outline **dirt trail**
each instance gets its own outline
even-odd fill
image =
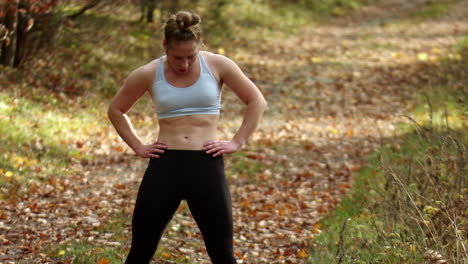
[[[424,82],[424,77],[416,75],[425,59],[422,53],[437,56],[445,53],[468,32],[467,1],[458,1],[447,15],[430,20],[411,22],[406,18],[426,5],[427,1],[385,0],[375,6],[362,8],[345,17],[335,19],[333,23],[306,27],[295,36],[284,40],[269,40],[248,59],[235,58],[247,73],[255,72],[254,79],[269,100],[269,111],[266,115],[261,128],[254,136],[252,145],[244,151],[254,167],[254,177],[237,172],[235,160],[226,159],[226,167],[229,174],[235,221],[235,250],[240,263],[304,263],[308,250],[308,242],[320,229],[316,224],[322,216],[336,207],[342,194],[352,186],[352,173],[364,165],[366,156],[381,144],[379,140],[394,137],[394,129],[401,116],[409,107],[408,103]],[[0,223],[1,237],[9,249],[0,256],[0,263],[51,263],[49,256],[38,254],[46,243],[62,243],[71,239],[85,239],[96,246],[92,249],[115,247],[128,249],[130,241],[130,216],[137,190],[146,162],[127,155],[119,155],[103,169],[99,166],[82,168],[83,173],[65,176],[61,182],[52,182],[37,189],[34,194],[17,204],[0,203],[10,215]],[[168,228],[161,243],[168,259],[186,255],[189,259],[188,263],[209,263],[197,226],[183,205]],[[227,138],[240,121],[236,118],[240,109],[232,94],[225,94],[223,123],[219,130]],[[126,233],[119,237],[111,233],[97,233],[95,227],[109,222],[109,216],[120,213],[126,215]],[[1,261],[8,258],[14,262]]]

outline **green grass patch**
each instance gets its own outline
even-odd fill
[[[99,110],[88,108],[84,111],[83,105],[77,102],[73,103],[71,99],[67,102],[56,93],[51,93],[45,89],[30,90],[28,96],[21,96],[21,88],[17,88],[0,92],[0,132],[2,136],[0,140],[0,174],[1,194],[2,198],[12,198],[19,194],[25,194],[28,184],[50,180],[53,175],[62,175],[69,172],[70,164],[85,159],[88,155],[85,148],[90,146],[89,138],[103,133],[104,129],[98,125],[105,116],[99,114]]]
[[[69,241],[60,245],[51,245],[44,250],[45,254],[49,255],[55,261],[73,260],[73,263],[81,264],[96,263],[102,258],[110,260],[110,263],[122,263],[124,260],[128,250],[124,247],[130,242],[131,235],[127,230],[126,226],[131,218],[131,214],[123,209],[114,213],[107,223],[102,226],[96,227],[95,232],[99,233],[100,240],[106,240],[113,243],[118,243],[120,244],[107,245],[103,245],[92,240],[90,241],[83,240],[77,241]]]
[[[467,105],[468,99],[468,91],[466,85],[468,78],[466,70],[468,66],[468,35],[465,35],[463,39],[455,46],[445,59],[442,60],[427,74],[431,76],[428,80],[428,88],[423,91],[409,106],[412,111],[410,118],[417,123],[423,125],[431,127],[438,126],[455,129],[463,129],[466,125],[466,117],[468,113],[468,109]]]
[[[467,136],[461,130],[429,129],[425,126],[423,130],[416,129],[401,136],[397,141],[386,144],[369,158],[369,165],[358,173],[352,191],[345,196],[340,207],[327,218],[322,221],[323,233],[317,236],[311,251],[311,263],[421,263],[425,260],[429,250],[435,250],[451,263],[464,263],[468,255],[460,246],[466,241],[455,234],[463,235],[468,225],[466,212],[463,211],[467,204],[464,198],[468,195],[466,179],[466,151]]]
[[[261,161],[249,158],[245,152],[236,152],[231,154],[228,160],[225,160],[228,162],[226,168],[226,175],[236,175],[239,177],[248,179],[249,183],[255,183],[257,174],[261,172],[264,166]]]
[[[286,3],[283,1],[268,2],[264,1],[250,1],[238,0],[232,2],[226,9],[225,16],[236,18],[230,23],[240,26],[237,28],[247,29],[251,28],[257,30],[260,28],[274,30],[280,30],[286,32],[293,32],[298,29],[299,26],[311,21],[311,14],[310,9],[304,9],[303,6],[295,4],[294,5]]]
[[[251,30],[258,33],[259,30],[266,30],[270,32],[280,32],[288,34],[295,33],[304,25],[312,23],[328,22],[332,17],[341,16],[349,11],[357,8],[369,1],[355,0],[344,1],[334,0],[325,0],[317,1],[313,0],[291,1],[263,0],[246,1],[244,0],[236,0],[229,3],[224,9],[223,18],[229,20],[229,25],[233,30],[230,32],[243,32]]]
[[[82,241],[71,241],[67,243],[62,245],[61,245],[53,251],[49,252],[48,254],[52,259],[58,263],[66,261],[72,261],[72,263],[81,264],[98,263],[99,260],[104,259],[110,260],[109,264],[110,263],[122,263],[124,259],[124,255],[122,254],[120,249],[114,249],[110,247],[102,247],[96,246],[90,242]]]
[[[423,7],[414,13],[413,14],[414,16],[419,17],[424,19],[428,19],[435,18],[444,14],[449,10],[450,6],[454,3],[459,2],[459,0],[441,0],[437,1],[427,1]]]

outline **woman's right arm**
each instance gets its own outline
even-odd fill
[[[148,86],[150,82],[148,79],[149,74],[142,68],[138,68],[130,74],[116,95],[112,100],[108,110],[108,117],[119,135],[135,152],[139,156],[145,158],[157,158],[160,156],[155,153],[163,153],[165,148],[167,148],[166,144],[159,142],[147,145],[143,144],[136,134],[130,121],[127,115],[128,112],[137,100],[148,90]]]

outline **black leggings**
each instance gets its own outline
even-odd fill
[[[151,159],[140,185],[135,205],[132,222],[132,242],[130,251],[125,264],[148,264],[155,252],[163,232],[179,206],[181,200],[185,199],[196,222],[203,236],[208,253],[213,264],[231,264],[236,263],[233,253],[233,233],[232,210],[230,195],[224,173],[224,162],[222,156],[213,157],[201,150],[167,150],[158,158]]]

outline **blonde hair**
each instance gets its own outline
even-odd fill
[[[196,14],[192,12],[188,11],[180,11],[175,14],[171,15],[164,25],[164,39],[169,47],[172,42],[189,41],[193,40],[200,44],[201,44],[201,29],[199,25],[201,18]]]

